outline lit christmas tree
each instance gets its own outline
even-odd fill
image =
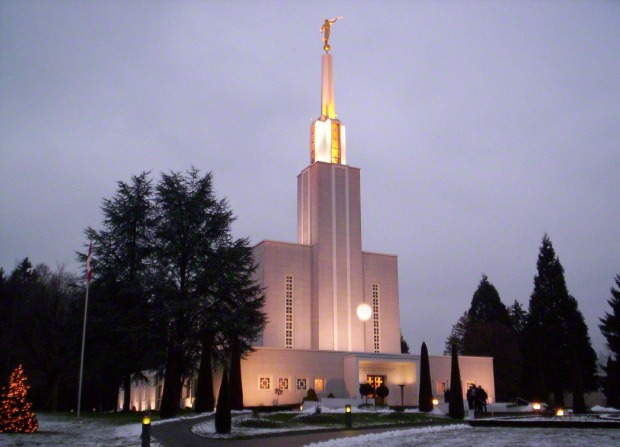
[[[38,428],[38,424],[35,413],[31,411],[32,403],[27,401],[26,397],[29,386],[25,384],[27,379],[20,364],[11,374],[8,387],[3,387],[2,394],[0,401],[0,432],[23,433],[34,433]]]

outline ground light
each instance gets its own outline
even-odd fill
[[[564,410],[562,409],[558,409],[556,412],[556,416],[564,416]]]
[[[432,403],[435,407],[436,406],[439,404],[439,400],[437,398],[433,398]]]
[[[349,404],[345,405],[345,426],[348,428],[352,428],[352,417],[351,406],[352,405]]]
[[[142,423],[141,443],[141,447],[150,447],[150,435],[151,419],[149,414],[148,413],[143,416]]]
[[[540,411],[541,407],[541,404],[539,403],[533,403],[532,406],[535,411]]]

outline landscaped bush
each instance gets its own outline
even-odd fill
[[[318,413],[312,414],[301,414],[296,416],[291,419],[291,421],[300,422],[308,424],[331,424],[335,423],[342,424],[343,416],[342,414]]]
[[[314,401],[314,402],[318,401],[318,397],[314,389],[313,388],[309,388],[311,389],[308,389],[306,397],[305,396],[304,401]]]
[[[270,429],[283,427],[285,425],[279,422],[261,418],[243,418],[234,420],[233,424],[237,427],[258,428],[270,428]]]

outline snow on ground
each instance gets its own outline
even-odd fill
[[[616,413],[620,413],[620,409],[613,408],[609,407],[595,406],[591,408],[592,413],[593,412],[601,412]]]
[[[280,428],[260,428],[240,427],[232,425],[230,434],[217,434],[215,428],[215,423],[213,419],[209,420],[193,426],[190,430],[195,434],[202,437],[228,439],[246,436],[254,436],[275,433],[292,432],[302,430],[320,430],[326,427],[309,426],[286,427]]]
[[[309,444],[305,447],[418,447],[424,446],[443,447],[560,447],[606,447],[620,445],[620,430],[614,429],[553,429],[531,428],[474,428],[467,425],[452,425],[450,426],[418,428],[357,436],[356,437],[330,440],[323,442]]]
[[[38,414],[39,431],[31,434],[20,434],[0,433],[0,447],[10,447],[25,446],[40,447],[137,447],[141,445],[141,424],[111,425],[103,422],[86,419],[79,420],[74,416]],[[152,439],[151,447],[162,447]]]

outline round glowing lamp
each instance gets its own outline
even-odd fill
[[[142,424],[146,425],[150,425],[151,423],[151,419],[149,415],[147,414],[143,415]]]
[[[368,304],[364,303],[361,303],[357,308],[357,315],[360,320],[365,322],[366,321],[370,319],[372,313],[372,309],[371,308]]]
[[[436,406],[437,405],[439,404],[439,400],[437,398],[433,398],[432,403],[432,404]]]
[[[562,409],[558,409],[556,412],[556,416],[563,416],[564,414],[564,410]]]
[[[532,406],[534,410],[539,411],[541,408],[541,404],[539,403],[534,403]]]
[[[345,406],[345,412],[347,413],[351,413],[351,406],[352,405],[348,404],[346,405]]]

